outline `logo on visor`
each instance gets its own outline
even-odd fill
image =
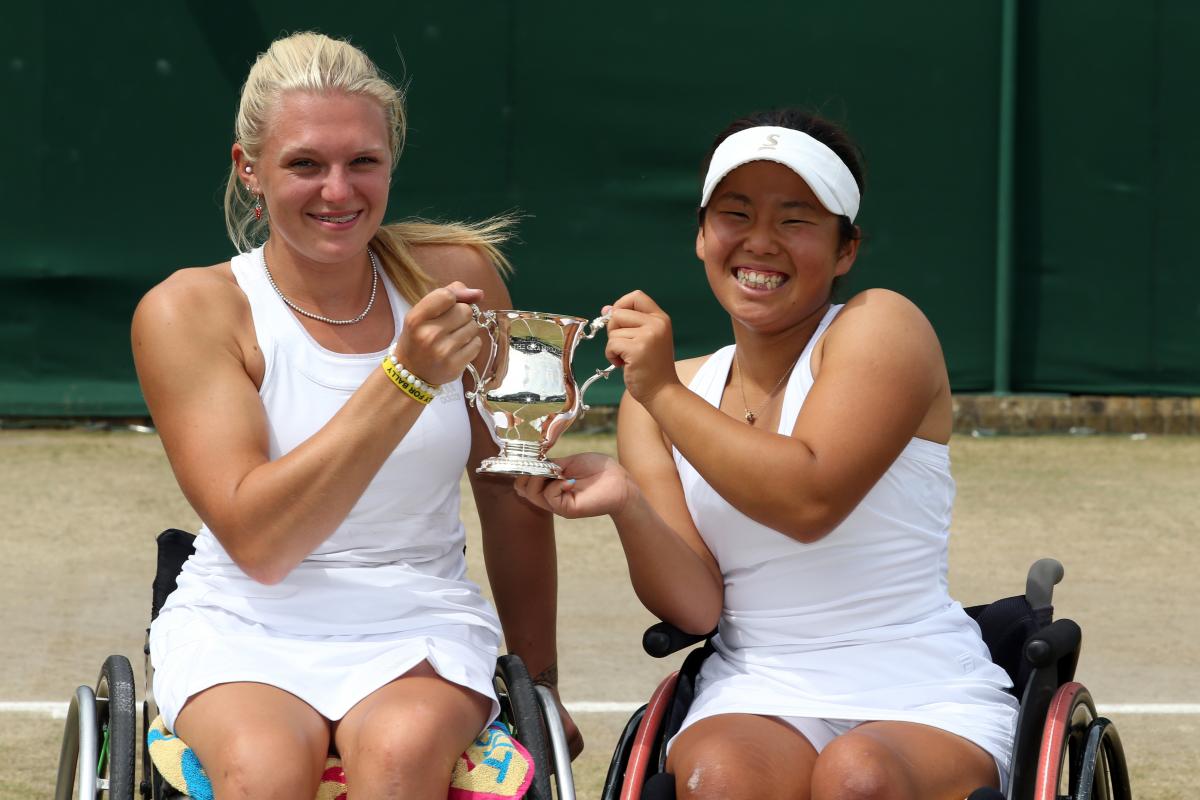
[[[772,150],[776,148],[778,144],[778,134],[771,134],[766,137],[766,142],[757,149],[761,150]]]

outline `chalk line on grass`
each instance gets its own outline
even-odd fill
[[[1100,703],[1097,708],[1100,714],[1156,715],[1200,715],[1200,703]],[[47,715],[57,719],[66,718],[69,702],[37,701],[0,701],[0,713],[17,713]],[[564,703],[571,714],[610,713],[632,714],[644,703],[638,702],[595,701],[569,701]]]

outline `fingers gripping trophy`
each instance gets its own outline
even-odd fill
[[[580,341],[594,338],[608,323],[608,315],[589,320],[571,316],[515,310],[482,310],[472,305],[474,321],[489,334],[490,350],[482,375],[471,365],[467,365],[476,387],[466,395],[485,422],[500,450],[497,456],[483,460],[476,472],[518,476],[561,477],[561,467],[545,458],[548,451],[577,418],[589,409],[582,400],[589,385],[608,376],[615,366],[597,370],[582,385],[577,387],[572,369],[573,354]]]

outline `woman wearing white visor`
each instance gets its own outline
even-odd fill
[[[739,119],[718,137],[706,165],[695,248],[715,297],[729,315],[734,343],[706,357],[674,362],[670,317],[641,291],[625,295],[613,305],[607,356],[623,368],[627,389],[619,416],[620,463],[594,453],[564,458],[565,481],[521,480],[517,490],[534,503],[566,517],[611,514],[621,537],[635,590],[651,612],[691,633],[719,628],[682,730],[670,744],[669,762],[680,798],[961,798],[979,786],[1004,783],[1017,711],[1005,672],[992,663],[975,624],[946,592],[947,543],[954,490],[947,447],[952,428],[951,393],[939,343],[927,319],[908,299],[887,290],[865,290],[842,305],[832,303],[833,282],[850,270],[858,253],[861,170],[856,149],[835,125],[801,112],[785,110]]]

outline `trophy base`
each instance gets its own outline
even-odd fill
[[[552,462],[534,458],[507,456],[501,456],[484,459],[475,471],[480,474],[495,474],[513,476],[527,476],[557,478],[561,477],[562,471],[560,466]]]

